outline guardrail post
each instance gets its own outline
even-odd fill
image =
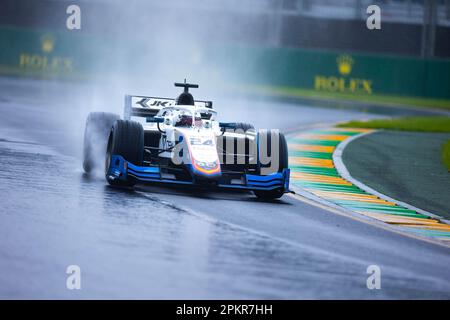
[[[430,58],[434,56],[435,38],[436,25],[437,15],[437,4],[435,0],[425,0],[424,5],[423,22],[422,31],[421,56],[424,58]]]

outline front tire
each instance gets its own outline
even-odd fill
[[[133,180],[128,179],[124,180],[118,179],[112,179],[108,174],[111,163],[111,157],[114,155],[122,156],[126,161],[138,166],[142,166],[143,161],[144,143],[144,131],[142,125],[138,122],[127,120],[117,120],[112,127],[108,142],[105,163],[105,175],[106,179],[110,185],[129,186],[133,186],[136,182]]]
[[[278,158],[279,162],[278,170],[270,173],[282,172],[283,170],[288,168],[288,151],[287,142],[284,134],[278,132],[279,145]],[[284,193],[284,189],[276,189],[272,190],[255,190],[253,191],[256,196],[261,199],[270,200],[277,199],[282,197]],[[273,156],[273,152],[278,152],[272,146],[271,136],[272,136],[273,130],[260,130],[258,133],[258,140],[260,137],[260,135],[266,135],[267,147],[267,154]]]

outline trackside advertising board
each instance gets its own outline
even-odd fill
[[[215,67],[211,72],[224,79],[234,79],[239,84],[294,88],[313,90],[319,92],[340,93],[360,95],[372,95],[376,94],[444,99],[450,99],[450,60],[427,60],[415,58],[395,56],[378,56],[345,52],[312,51],[294,48],[277,48],[238,46],[209,46],[195,50],[204,50],[205,64]],[[106,77],[109,73],[142,72],[139,66],[148,65],[151,53],[146,53],[132,49],[137,45],[126,41],[105,36],[76,34],[69,32],[53,32],[30,30],[24,28],[0,27],[0,74],[40,77],[76,78],[88,78],[100,74]],[[113,53],[117,47],[128,48],[120,55],[120,64]]]

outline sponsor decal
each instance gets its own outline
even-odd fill
[[[41,41],[40,52],[27,52],[19,54],[19,67],[22,69],[49,72],[71,72],[73,69],[73,62],[72,58],[68,57],[60,56],[53,54],[57,42],[53,35],[46,34],[41,37]]]
[[[154,108],[161,109],[161,108],[170,106],[173,104],[173,100],[169,99],[158,99],[147,97],[145,98],[143,98],[136,102],[137,105],[138,103],[141,107],[146,108]]]
[[[352,77],[351,76],[354,66],[356,66],[355,60],[349,55],[344,54],[337,57],[336,61],[338,74],[334,75],[316,75],[314,79],[314,86],[315,90],[320,91],[333,92],[350,93],[367,94],[369,95],[373,93],[372,84],[372,80],[368,79]]]
[[[160,109],[166,107],[175,106],[175,99],[166,98],[144,97],[132,96],[132,103],[134,107],[141,108]],[[212,109],[212,101],[195,101],[194,103],[196,107],[204,108],[208,108]]]
[[[41,40],[42,50],[44,53],[48,54],[52,52],[54,48],[54,38],[49,35],[44,35]]]

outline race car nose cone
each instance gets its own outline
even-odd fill
[[[218,161],[210,162],[199,161],[195,160],[193,164],[194,174],[205,178],[217,178],[221,176],[221,171],[220,164]]]

